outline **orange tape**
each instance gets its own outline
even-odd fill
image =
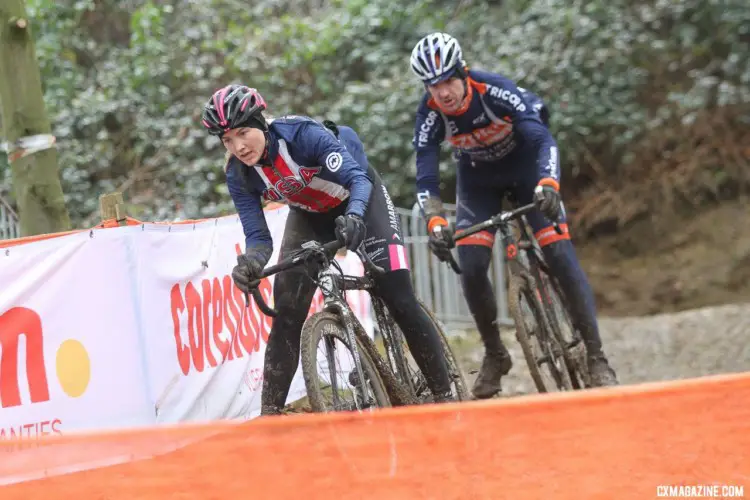
[[[12,247],[20,245],[69,235],[87,231],[94,229],[101,229],[121,227],[116,219],[106,219],[92,228],[45,234],[17,238],[5,240],[0,240],[0,248]],[[146,224],[152,225],[173,225],[194,224],[204,222],[212,219],[208,218],[198,219],[192,219],[175,222],[144,222],[128,216],[126,219],[126,226]],[[281,203],[269,203],[264,207],[264,211],[274,210],[283,206]],[[224,217],[231,217],[237,215],[232,215]]]

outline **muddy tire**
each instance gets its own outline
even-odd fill
[[[351,350],[345,329],[340,318],[335,314],[327,312],[319,312],[309,317],[304,323],[301,334],[301,358],[302,370],[310,405],[313,412],[319,412],[342,411],[330,406],[320,378],[318,367],[320,362],[324,361],[328,364],[325,354],[318,349],[322,341],[338,341],[346,347],[351,355]],[[357,340],[357,349],[360,359],[360,363],[365,374],[364,380],[360,377],[355,377],[354,388],[357,394],[367,394],[367,406],[384,407],[390,407],[391,403],[383,382],[371,358]],[[349,411],[356,408],[347,408]],[[363,387],[366,382],[367,388]]]
[[[526,362],[535,385],[540,393],[562,390],[566,391],[574,389],[567,364],[562,353],[562,348],[552,330],[536,290],[531,287],[526,279],[514,278],[510,282],[508,298],[508,308],[516,327],[516,337],[522,348]],[[521,299],[525,300],[531,310],[538,331],[530,331],[526,321]],[[546,363],[552,377],[552,381],[546,381],[540,363]],[[562,366],[558,367],[551,361],[558,361]],[[539,346],[539,352],[535,351],[534,345]]]
[[[543,271],[541,275],[544,283],[544,291],[550,295],[551,302],[548,317],[553,331],[566,350],[568,372],[574,389],[579,390],[591,387],[590,376],[588,369],[586,348],[580,335],[575,329],[562,292],[556,280]]]
[[[439,334],[441,343],[444,351],[449,373],[451,380],[451,385],[454,395],[458,401],[464,401],[472,399],[471,395],[468,389],[463,372],[452,349],[445,333],[444,326],[426,306],[421,300],[418,300],[420,305],[435,326]]]
[[[399,380],[411,391],[411,396],[419,401],[430,402],[423,397],[428,391],[425,377],[420,371],[409,349],[404,336],[397,324],[396,324],[388,314],[388,318],[391,323],[395,343],[393,347],[394,353],[394,371],[399,374]],[[471,399],[470,394],[467,388],[464,376],[445,334],[443,325],[425,305],[422,301],[418,299],[419,305],[433,324],[439,335],[440,342],[443,349],[448,372],[451,383],[451,389],[457,401],[463,401]]]

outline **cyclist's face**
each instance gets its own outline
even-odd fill
[[[464,84],[461,78],[453,77],[436,84],[428,86],[428,90],[437,103],[444,111],[453,112],[459,109],[462,105],[464,94]]]
[[[255,165],[260,160],[265,148],[265,137],[262,131],[256,128],[242,127],[241,128],[231,129],[222,136],[222,142],[229,152],[247,165]]]

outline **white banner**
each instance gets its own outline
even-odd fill
[[[50,434],[61,434],[71,430],[114,428],[144,425],[153,422],[153,413],[142,364],[142,346],[135,320],[133,274],[134,268],[124,245],[122,232],[104,231],[80,233],[5,249],[0,256],[0,353],[0,440],[18,436],[28,439]]]
[[[21,436],[27,438],[73,430],[86,430],[225,418],[248,419],[259,414],[264,355],[272,321],[255,307],[244,308],[244,297],[234,285],[230,277],[238,253],[244,251],[244,237],[238,217],[227,217],[190,224],[154,224],[87,231],[7,248],[0,256],[0,391],[0,439]],[[275,243],[270,265],[276,263],[289,208],[283,207],[265,213]],[[372,336],[369,296],[364,292],[349,292],[347,297],[357,315]],[[362,275],[362,265],[357,256],[349,253],[338,261],[346,273]],[[287,402],[295,401],[306,394],[299,368]],[[261,291],[271,305],[273,278],[262,283]],[[318,310],[323,303],[318,289],[311,310]]]
[[[244,238],[240,222],[233,217],[193,225],[147,226],[138,242],[138,253],[141,264],[140,309],[149,322],[146,326],[148,365],[151,397],[157,404],[157,422],[250,417],[259,412],[264,353],[272,321],[253,308],[246,308],[243,295],[233,284],[231,275],[238,253],[244,251]],[[274,210],[266,214],[274,242],[274,250],[271,263],[276,263],[287,211]],[[262,282],[261,291],[269,303],[272,279]],[[300,387],[301,378],[296,376],[293,386],[295,395],[304,394],[304,386]]]

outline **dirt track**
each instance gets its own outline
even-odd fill
[[[600,323],[604,345],[621,382],[629,384],[653,381],[687,378],[722,373],[750,371],[750,304],[703,308],[679,313],[629,318],[601,318]],[[515,340],[513,330],[505,330],[502,335],[513,355],[514,366],[510,374],[504,378],[504,396],[511,396],[535,391],[520,348]],[[455,339],[454,345],[466,371],[478,369],[482,353],[477,332],[470,331]],[[472,383],[476,375],[467,375],[467,382]]]

